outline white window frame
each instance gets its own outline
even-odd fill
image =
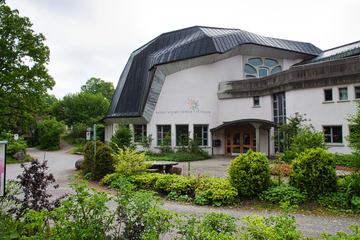
[[[208,146],[209,142],[209,125],[196,124],[198,125],[194,125],[194,135],[195,133],[195,128],[201,128],[201,136],[197,136],[201,138],[201,144],[199,145],[204,146]],[[205,137],[204,138],[205,132],[207,137]],[[206,130],[203,129],[206,127]],[[206,140],[206,144],[204,143]],[[195,138],[195,136],[192,137]]]
[[[165,124],[163,125],[157,125],[157,139],[156,143],[157,141],[157,146],[161,146],[162,143],[164,138],[167,135],[164,135],[164,126],[169,126],[170,128],[168,132],[169,133],[171,134],[171,125],[169,124]],[[159,131],[159,127],[161,128],[160,133]],[[161,136],[160,137],[159,139],[159,132]]]
[[[138,142],[140,141],[137,141],[136,136],[136,127],[134,126],[141,126],[142,130],[141,128],[141,141],[142,141],[145,139],[143,138],[147,136],[147,125],[133,125],[134,130],[133,128],[134,136],[133,135],[134,142]]]

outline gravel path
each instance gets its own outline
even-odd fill
[[[72,193],[68,186],[71,181],[67,179],[77,173],[74,167],[76,160],[84,158],[80,155],[74,155],[67,153],[73,148],[64,141],[62,141],[62,149],[52,152],[46,152],[31,148],[28,149],[28,154],[41,160],[45,158],[48,160],[49,172],[53,173],[55,178],[60,186],[57,190],[50,191],[55,198],[66,193]],[[350,225],[360,224],[360,220],[359,216],[350,217],[345,215],[341,215],[333,216],[295,213],[290,215],[295,216],[298,225],[298,230],[301,230],[304,236],[315,238],[320,238],[321,233],[334,234],[340,231],[350,234],[352,232],[349,229]],[[278,215],[282,213],[275,211],[258,211],[254,209],[247,210],[238,208],[189,205],[165,201],[163,208],[179,213],[190,214],[195,213],[200,215],[206,212],[212,212],[223,213],[240,219],[246,216],[255,214],[261,216],[267,217],[270,215]],[[227,177],[227,169],[233,157],[214,157],[208,160],[192,162],[190,164],[190,171],[196,174],[209,174],[212,176],[223,177]],[[7,179],[15,179],[22,171],[19,164],[11,164],[7,166]],[[179,163],[178,166],[183,168],[183,173],[188,172],[188,163]],[[167,234],[161,239],[173,239],[177,235],[171,234]],[[93,183],[88,186],[98,188],[98,190],[108,190]],[[109,208],[115,208],[115,204],[111,203]],[[241,221],[238,225],[241,226]]]

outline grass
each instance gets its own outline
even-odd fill
[[[6,164],[12,164],[21,163],[21,161],[15,159],[10,155],[6,155]],[[26,155],[26,160],[23,162],[30,162],[31,158],[29,155]]]

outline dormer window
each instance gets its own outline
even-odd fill
[[[276,73],[281,71],[282,69],[281,64],[281,60],[274,59],[261,57],[244,57],[245,66],[244,67],[244,75],[245,79],[251,79],[265,77]]]

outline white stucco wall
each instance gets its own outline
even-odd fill
[[[318,131],[322,131],[324,126],[342,126],[343,140],[343,144],[327,144],[331,148],[327,151],[334,153],[338,152],[347,154],[352,153],[344,137],[349,135],[349,123],[345,118],[350,114],[356,114],[356,106],[353,101],[355,98],[355,92],[354,85],[339,85],[335,86],[322,88],[316,88],[292,91],[286,92],[287,113],[287,117],[293,116],[297,111],[301,114],[306,114],[306,119],[311,120],[305,123],[313,125]],[[348,87],[348,100],[339,101],[339,88],[343,88]],[[331,89],[333,90],[333,101],[329,102],[324,102],[324,89]]]
[[[242,75],[242,56],[236,56],[231,58],[211,64],[196,67],[184,70],[167,76],[163,86],[153,115],[148,129],[148,134],[152,133],[154,137],[153,146],[157,146],[156,140],[157,125],[166,125],[171,124],[171,129],[173,134],[172,141],[172,146],[175,146],[175,141],[176,125],[188,125],[192,134],[194,125],[209,125],[209,129],[217,126],[221,124],[218,119],[219,112],[218,107],[219,101],[217,97],[218,82],[231,79],[240,79]],[[190,109],[190,101],[194,101],[198,103],[198,110],[194,111]],[[211,153],[211,136],[209,131],[208,151]]]

